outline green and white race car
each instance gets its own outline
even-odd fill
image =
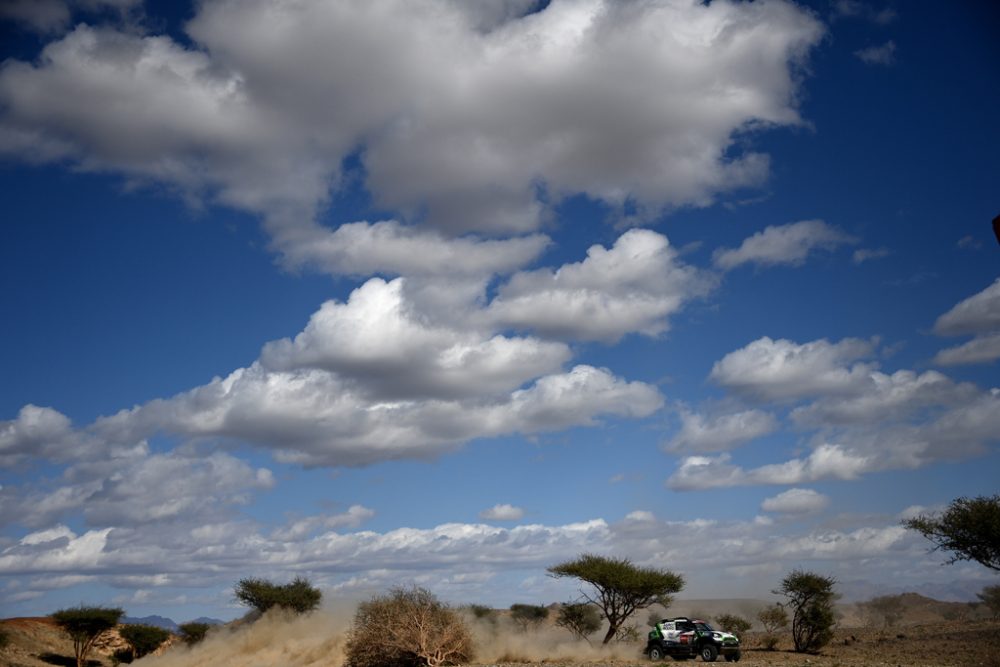
[[[704,662],[714,662],[720,654],[728,661],[739,662],[741,655],[739,639],[731,633],[716,630],[704,621],[680,617],[660,620],[649,633],[644,653],[653,661],[661,660],[668,656],[676,660],[692,659],[700,655]]]

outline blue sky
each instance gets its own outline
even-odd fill
[[[134,0],[7,2],[0,11],[0,177],[4,201],[0,304],[0,586],[4,616],[44,614],[78,602],[120,604],[132,615],[233,617],[232,584],[243,576],[309,577],[333,599],[358,599],[396,584],[418,583],[457,603],[554,602],[574,597],[573,585],[545,577],[545,567],[585,552],[607,553],[683,573],[686,598],[767,597],[785,572],[798,566],[834,575],[846,600],[912,590],[947,599],[968,599],[995,580],[978,564],[950,565],[898,525],[901,518],[941,508],[956,496],[996,494],[999,476],[1000,249],[988,223],[998,212],[998,13],[986,3],[730,2],[377,2],[353,4],[209,0],[191,7]]]

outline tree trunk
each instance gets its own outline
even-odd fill
[[[618,627],[614,624],[609,624],[609,628],[607,633],[604,638],[602,644],[606,645],[613,639],[616,634]]]

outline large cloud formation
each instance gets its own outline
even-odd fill
[[[969,383],[959,383],[934,370],[919,373],[905,369],[884,373],[876,360],[877,342],[849,338],[834,343],[824,339],[804,343],[764,337],[728,354],[714,364],[709,378],[732,393],[733,398],[773,409],[801,434],[807,435],[808,452],[782,461],[750,467],[738,466],[729,450],[713,456],[707,453],[728,449],[778,428],[775,424],[765,429],[765,414],[758,407],[709,420],[696,413],[684,412],[682,430],[673,438],[671,450],[692,454],[681,458],[666,485],[679,491],[746,485],[794,485],[824,480],[853,480],[865,474],[883,470],[912,469],[942,461],[960,459],[984,453],[1000,432],[1000,389],[985,391]],[[748,438],[732,437],[730,423],[747,422],[758,425]]]
[[[118,172],[136,181],[162,183],[193,199],[208,198],[264,216],[276,249],[291,263],[312,263],[337,273],[369,270],[370,262],[346,257],[351,245],[316,223],[318,211],[341,186],[345,157],[360,153],[368,187],[377,202],[411,220],[423,218],[452,236],[474,231],[516,235],[538,229],[552,203],[578,192],[620,208],[627,203],[651,214],[670,207],[707,204],[729,189],[760,183],[767,176],[767,155],[735,149],[737,135],[753,128],[797,123],[795,70],[823,32],[813,16],[788,2],[737,3],[681,1],[626,4],[596,0],[557,0],[538,10],[531,2],[505,4],[385,0],[345,3],[212,0],[201,4],[187,27],[190,46],[163,37],[82,25],[46,46],[37,62],[7,61],[0,72],[0,150],[39,160],[66,160],[85,170]],[[381,236],[400,236],[398,228],[382,227]],[[350,235],[373,233],[375,228],[355,228]]]
[[[0,458],[12,462],[34,457],[71,461],[98,452],[126,451],[159,434],[200,441],[218,439],[254,444],[274,452],[281,460],[309,465],[363,465],[403,458],[428,458],[457,448],[470,440],[518,433],[531,434],[596,424],[604,416],[639,418],[649,416],[663,404],[661,393],[651,384],[619,378],[609,370],[580,363],[566,369],[574,354],[566,343],[533,335],[515,336],[502,333],[491,304],[463,303],[464,315],[449,311],[446,317],[426,306],[425,283],[416,282],[415,294],[408,289],[408,279],[371,278],[353,291],[346,302],[330,301],[322,305],[299,335],[266,344],[257,362],[172,397],[159,399],[101,418],[79,430],[55,409],[25,406],[16,419],[0,423]],[[547,297],[551,309],[571,311],[579,287],[592,300],[591,315],[603,308],[613,308],[601,330],[619,336],[632,331],[653,333],[665,326],[665,317],[690,295],[689,276],[697,273],[676,260],[665,237],[650,231],[635,230],[625,233],[612,250],[592,248],[587,261],[544,274],[568,277]],[[648,304],[660,298],[664,306],[628,319],[615,302]],[[586,263],[596,259],[622,267],[599,284]],[[592,325],[568,317],[561,333],[589,339]],[[616,256],[633,247],[653,250],[630,265]],[[647,286],[646,279],[676,275],[681,279]]]

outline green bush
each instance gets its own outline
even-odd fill
[[[299,613],[303,613],[315,610],[321,602],[322,594],[320,590],[312,586],[309,581],[303,578],[298,577],[288,584],[278,585],[266,580],[253,578],[246,578],[239,581],[235,588],[235,596],[238,601],[263,613],[274,607],[278,607]]]
[[[722,614],[715,617],[715,620],[722,630],[732,633],[742,641],[744,634],[752,627],[752,623],[740,616],[731,614]]]
[[[0,628],[0,650],[7,646],[10,642],[10,637],[6,630]]]
[[[208,623],[190,622],[179,626],[181,633],[181,637],[186,644],[191,645],[197,644],[203,640],[211,627]]]
[[[470,604],[466,608],[473,618],[492,624],[496,623],[498,616],[497,610],[484,605]]]
[[[526,632],[531,628],[536,627],[546,620],[549,614],[549,608],[542,606],[516,603],[510,606],[510,618],[521,630]]]
[[[164,629],[156,626],[140,624],[123,625],[119,630],[119,635],[130,645],[134,659],[141,658],[155,651],[170,637],[171,633]]]

